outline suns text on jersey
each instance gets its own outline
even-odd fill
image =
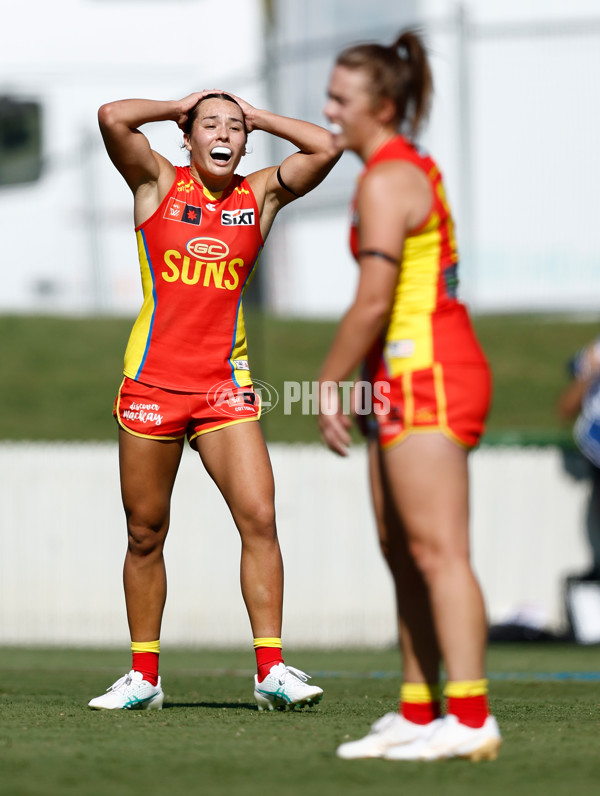
[[[245,267],[244,259],[238,258],[213,262],[206,262],[189,257],[174,249],[165,251],[164,262],[168,270],[164,270],[160,273],[164,281],[171,283],[179,280],[186,285],[196,285],[200,284],[204,287],[214,286],[219,289],[234,290],[240,285],[240,273]]]

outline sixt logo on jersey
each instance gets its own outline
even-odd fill
[[[194,225],[199,225],[201,220],[201,208],[187,204],[171,196],[168,203],[163,216],[165,219],[179,221]]]
[[[255,224],[255,214],[254,209],[237,209],[239,210],[231,211],[223,210],[221,214],[221,224],[225,226],[238,225],[245,225],[247,226]]]

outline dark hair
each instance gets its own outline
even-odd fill
[[[216,98],[228,101],[234,103],[241,111],[245,134],[247,139],[248,133],[244,113],[240,105],[230,94],[214,92],[206,95],[189,111],[186,122],[182,129],[186,134],[190,135],[201,103],[209,99]]]
[[[431,71],[426,51],[420,36],[415,30],[402,31],[393,44],[386,46],[375,43],[358,44],[342,51],[336,59],[336,64],[350,69],[360,69],[366,73],[370,82],[370,90],[374,97],[375,102],[383,98],[391,99],[395,104],[397,126],[407,128],[407,132],[414,137],[429,113],[433,88]]]

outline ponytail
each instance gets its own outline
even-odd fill
[[[430,109],[433,90],[433,80],[427,54],[420,36],[414,31],[408,30],[401,33],[392,46],[399,59],[406,62],[410,68],[410,76],[407,82],[407,100],[402,120],[407,122],[413,135],[417,134],[423,122],[427,119]]]
[[[391,99],[396,107],[395,120],[398,128],[415,138],[429,113],[433,89],[432,76],[426,51],[421,38],[415,31],[407,30],[400,33],[393,45],[365,44],[350,47],[340,53],[335,64],[352,69],[360,69],[366,73],[369,79],[369,89],[375,104],[382,99]]]

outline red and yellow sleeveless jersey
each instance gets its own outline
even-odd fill
[[[401,160],[410,162],[423,171],[431,184],[433,202],[429,215],[419,227],[410,231],[405,239],[402,255],[398,265],[398,276],[390,319],[383,336],[373,347],[367,361],[369,377],[374,379],[394,377],[403,373],[432,367],[435,362],[479,364],[486,362],[474,335],[465,307],[456,298],[458,256],[453,221],[447,201],[441,175],[434,161],[399,134],[375,152],[365,165],[361,178],[375,165],[387,160]],[[357,259],[359,246],[355,196],[353,204],[353,219],[350,238],[351,252]]]
[[[130,378],[156,387],[193,392],[205,392],[219,382],[229,380],[240,387],[251,384],[247,355],[242,299],[251,278],[263,245],[258,208],[250,186],[245,178],[235,174],[226,190],[214,196],[191,176],[190,167],[177,167],[174,183],[155,213],[136,229],[144,299],[141,310],[132,330],[125,355],[124,374]]]

